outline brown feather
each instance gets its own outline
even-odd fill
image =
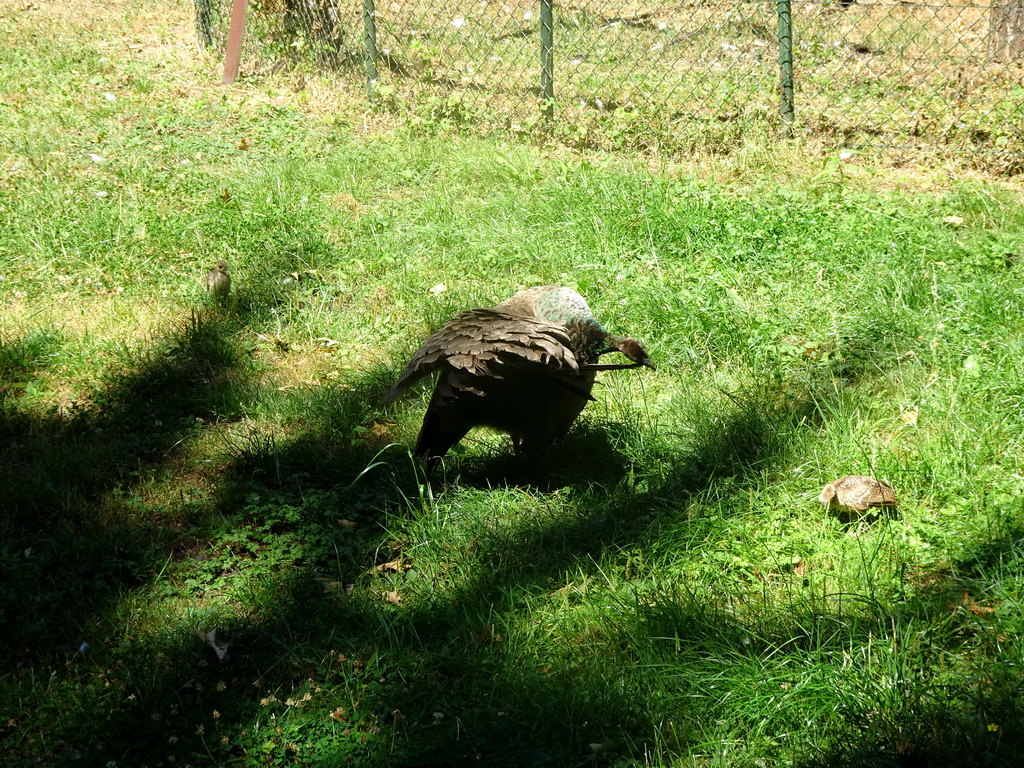
[[[897,506],[894,490],[887,484],[870,477],[857,475],[846,475],[825,486],[819,496],[819,501],[826,507],[833,510],[862,512],[872,507],[880,508]]]
[[[484,426],[508,433],[518,451],[540,452],[566,434],[591,397],[596,372],[581,364],[586,354],[588,365],[603,351],[620,350],[637,364],[653,366],[638,341],[609,336],[591,315],[585,301],[573,291],[553,285],[520,292],[497,307],[474,309],[460,313],[423,342],[386,396],[386,403],[398,399],[420,380],[434,374],[438,377],[414,451],[435,462],[475,427]],[[574,333],[562,324],[543,318],[540,314],[575,317]]]

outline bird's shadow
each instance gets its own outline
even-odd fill
[[[576,424],[568,434],[549,449],[539,454],[517,453],[506,436],[483,430],[475,431],[430,470],[429,478],[442,485],[461,485],[473,488],[517,487],[546,492],[565,487],[591,486],[596,483],[607,486],[617,485],[627,478],[633,469],[633,462],[621,449],[623,442],[628,440],[628,426],[608,420],[586,420]],[[472,447],[466,446],[475,442],[479,445]]]

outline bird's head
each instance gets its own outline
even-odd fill
[[[826,508],[833,506],[833,502],[836,498],[837,492],[835,485],[830,483],[824,486],[824,487],[818,498],[819,502],[823,504]]]
[[[656,370],[655,366],[648,355],[645,349],[639,341],[630,337],[614,339],[613,348],[618,350],[634,363]]]
[[[580,366],[582,370],[599,371],[617,370],[635,368],[644,366],[656,371],[655,366],[640,342],[630,337],[619,337],[605,334],[594,356],[601,355],[618,350],[633,362],[626,364],[609,364],[590,362]]]

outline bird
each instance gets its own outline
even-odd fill
[[[819,500],[827,509],[836,511],[850,519],[856,519],[869,508],[890,509],[897,507],[897,502],[893,488],[886,483],[867,476],[857,475],[846,475],[823,487]]]
[[[510,435],[516,453],[539,455],[567,433],[587,403],[595,399],[591,394],[597,371],[641,367],[656,368],[641,343],[634,338],[613,336],[596,320],[582,295],[565,286],[549,285],[525,289],[494,307],[473,309],[460,313],[423,342],[384,399],[392,404],[422,378],[439,374],[413,452],[433,466],[474,427],[485,426]],[[632,363],[599,364],[599,356],[614,351],[622,352]]]
[[[231,286],[231,279],[227,262],[222,259],[217,262],[216,266],[208,272],[205,278],[205,284],[208,296],[213,300],[222,305],[226,303],[230,294]]]

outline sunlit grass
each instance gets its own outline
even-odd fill
[[[270,764],[711,765],[1013,764],[1021,746],[1019,656],[1023,508],[1021,267],[1006,255],[1024,252],[1024,210],[1018,192],[992,182],[892,181],[865,156],[819,159],[756,144],[679,169],[660,159],[541,149],[408,122],[369,132],[351,110],[331,115],[277,92],[273,78],[221,92],[200,67],[173,74],[147,59],[127,61],[84,31],[47,56],[55,29],[39,21],[19,28],[5,15],[0,91],[32,94],[0,137],[9,171],[0,182],[0,511],[0,622],[5,628],[0,740],[8,764]],[[381,397],[420,340],[461,309],[497,303],[523,286],[564,282],[582,292],[609,330],[641,338],[659,370],[604,372],[581,421],[540,467],[512,455],[505,437],[475,432],[431,475],[410,457],[426,394],[384,408]],[[874,474],[892,483],[902,504],[893,517],[842,523],[815,501],[822,484],[846,473]],[[221,257],[229,261],[237,297],[223,309],[207,303],[201,277]],[[207,634],[215,629],[228,654],[221,662]]]

